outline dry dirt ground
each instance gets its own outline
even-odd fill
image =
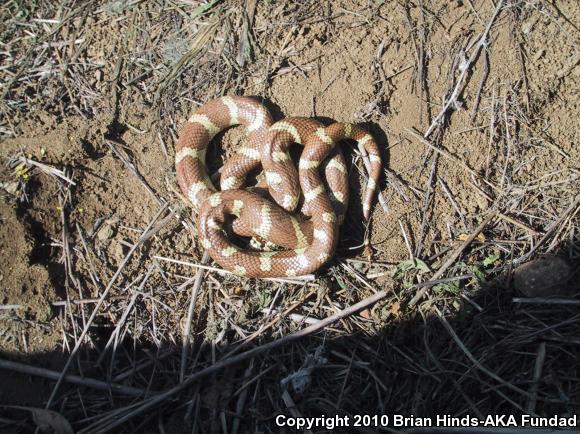
[[[36,2],[11,0],[0,5],[0,155],[3,167],[0,177],[0,425],[2,432],[33,432],[36,426],[59,432],[277,432],[276,414],[311,416],[369,414],[484,416],[491,414],[580,415],[579,228],[579,6],[577,2],[528,0],[272,1],[120,0],[105,2]],[[275,116],[313,116],[325,121],[359,122],[376,136],[384,156],[383,207],[376,203],[369,226],[362,223],[359,201],[365,171],[357,154],[345,143],[353,195],[335,258],[310,281],[275,282],[240,278],[217,271],[197,271],[203,255],[189,210],[175,188],[173,145],[189,112],[214,97],[239,94],[261,98]],[[219,135],[207,158],[211,170],[216,170],[245,136],[239,127]],[[377,294],[378,303],[366,305],[306,338],[294,341],[291,334]],[[64,369],[79,381],[54,382]],[[544,260],[518,272],[518,266],[536,258]]]

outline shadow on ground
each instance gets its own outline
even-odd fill
[[[426,302],[409,314],[405,304],[377,305],[376,309],[387,310],[385,325],[378,334],[339,335],[331,326],[324,331],[286,344],[270,351],[256,351],[257,340],[246,347],[230,341],[229,332],[211,341],[201,339],[191,348],[184,371],[188,385],[178,390],[182,345],[165,342],[157,347],[127,340],[119,344],[113,358],[110,352],[97,363],[106,339],[96,343],[96,349],[79,350],[79,362],[71,365],[70,374],[81,376],[79,383],[87,384],[92,378],[100,381],[87,387],[65,381],[51,407],[70,422],[75,432],[181,432],[294,432],[291,427],[281,428],[275,422],[290,417],[349,417],[349,428],[335,428],[334,432],[386,432],[392,430],[412,430],[430,421],[435,424],[438,416],[485,418],[490,415],[513,415],[518,419],[523,414],[571,417],[580,413],[579,336],[580,314],[573,303],[514,301],[517,296],[507,278],[498,278],[465,295],[463,303],[446,303],[445,295],[435,287],[429,293],[437,296],[437,302]],[[18,373],[12,368],[0,370],[0,428],[5,433],[34,432],[33,416],[26,407],[43,408],[55,383],[35,375]],[[64,363],[64,353],[31,354],[3,354],[2,359],[58,372]],[[253,348],[252,357],[218,368],[228,358]],[[280,339],[274,328],[260,335],[259,345]],[[315,433],[330,432],[331,424],[310,429]],[[409,418],[405,427],[396,425],[396,415]],[[355,415],[377,415],[378,419],[357,419]],[[107,339],[111,328],[100,331]],[[197,375],[195,382],[187,379],[192,373]],[[307,325],[295,323],[295,331]],[[388,422],[388,427],[375,427],[382,422]],[[174,391],[158,399],[159,393]],[[397,294],[403,300],[408,293]],[[355,419],[362,425],[354,428]],[[358,315],[358,321],[369,321]],[[577,280],[578,266],[573,272]]]

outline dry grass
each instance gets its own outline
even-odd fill
[[[557,11],[541,2],[498,1],[495,16],[473,9],[480,23],[476,33],[462,41],[457,58],[449,58],[449,87],[445,95],[434,95],[427,80],[429,33],[422,25],[440,26],[436,13],[422,3],[402,2],[400,12],[408,24],[416,55],[413,81],[427,129],[409,131],[407,139],[425,144],[426,185],[408,187],[398,174],[387,172],[389,196],[402,196],[420,217],[418,231],[399,219],[401,233],[409,249],[409,260],[398,264],[339,257],[314,280],[249,281],[227,274],[205,263],[179,263],[159,252],[176,224],[193,231],[193,222],[171,196],[154,191],[115,135],[133,101],[149,104],[165,155],[173,142],[177,120],[197,104],[226,93],[259,94],[276,75],[305,73],[310,66],[291,63],[292,44],[284,42],[278,52],[266,53],[259,42],[315,21],[331,25],[348,10],[332,16],[315,1],[281,5],[265,3],[272,11],[272,21],[264,28],[253,24],[253,3],[159,0],[148,2],[137,1],[64,2],[57,8],[12,0],[1,6],[0,135],[18,136],[20,121],[40,109],[59,117],[76,115],[88,118],[108,112],[107,146],[160,207],[146,228],[132,228],[136,241],[125,246],[124,259],[111,271],[97,245],[97,235],[107,222],[99,222],[89,234],[71,223],[70,172],[18,156],[32,176],[49,176],[58,183],[62,226],[61,248],[67,298],[53,304],[63,319],[63,347],[68,361],[60,373],[0,360],[0,367],[56,380],[45,408],[57,411],[80,433],[95,433],[109,430],[173,432],[185,425],[191,432],[275,432],[272,416],[281,413],[309,416],[338,414],[473,415],[527,413],[540,415],[577,414],[580,404],[578,299],[565,298],[553,303],[536,303],[514,298],[508,286],[512,268],[543,253],[561,253],[576,264],[580,258],[578,170],[564,169],[531,180],[524,170],[537,149],[563,154],[541,126],[540,112],[530,99],[525,69],[512,83],[495,82],[488,68],[495,47],[489,29],[511,25],[537,10],[557,17]],[[474,95],[473,123],[487,128],[487,163],[484,171],[476,171],[445,147],[447,136],[458,133],[449,122],[467,94]],[[429,231],[437,188],[451,202],[461,224],[452,235],[465,234],[460,243],[433,243]],[[442,161],[457,163],[465,170],[466,183],[486,206],[479,214],[469,214],[446,184]],[[361,117],[365,120],[378,116],[388,100],[390,78],[376,66],[376,101]],[[9,432],[32,424],[14,408],[0,419],[2,430]],[[373,5],[356,12],[361,25],[373,25]],[[476,64],[486,69],[480,80],[471,77]],[[1,305],[0,315],[19,309],[18,305]],[[95,22],[103,22],[101,33],[86,31]],[[118,30],[109,40],[104,36],[113,22]],[[82,276],[76,263],[84,263]]]

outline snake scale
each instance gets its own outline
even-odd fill
[[[239,275],[250,277],[269,277],[298,276],[312,273],[332,257],[338,241],[339,226],[344,218],[348,202],[348,181],[344,157],[337,143],[345,139],[354,140],[368,155],[370,163],[370,175],[363,201],[363,216],[368,220],[382,166],[378,145],[372,136],[358,126],[347,123],[336,123],[326,126],[310,118],[290,117],[274,123],[272,116],[261,103],[248,97],[230,96],[212,100],[198,108],[188,120],[180,133],[176,146],[176,173],[180,188],[193,207],[200,239],[212,258],[225,269]],[[220,176],[221,191],[217,191],[210,179],[206,165],[206,151],[211,140],[221,131],[233,125],[245,125],[248,140],[223,165]],[[274,251],[256,251],[238,247],[225,230],[230,221],[233,232],[237,235],[272,243],[283,249]],[[266,180],[253,189],[243,189],[248,173],[262,165]],[[297,170],[287,150],[293,142],[304,146]]]

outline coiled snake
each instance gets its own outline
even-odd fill
[[[197,217],[197,223],[200,239],[212,258],[225,269],[240,275],[251,277],[269,277],[296,276],[312,273],[330,259],[337,245],[339,225],[343,220],[348,202],[348,181],[344,157],[336,144],[343,139],[352,139],[369,154],[370,174],[363,201],[363,214],[367,221],[381,171],[381,159],[378,147],[372,136],[356,125],[345,123],[335,123],[325,127],[317,121],[307,118],[287,118],[275,123],[267,109],[262,104],[248,97],[231,96],[215,99],[197,109],[181,131],[176,147],[176,169],[179,186],[192,205]],[[238,124],[245,125],[248,135],[247,142],[222,167],[220,180],[221,192],[216,190],[208,175],[205,159],[208,143],[222,130]],[[225,230],[226,224],[233,219],[232,229],[235,234],[270,242],[285,249],[277,251],[254,251],[241,248],[230,240]],[[247,175],[261,164],[265,172],[266,186],[262,184],[254,191],[242,189]],[[287,151],[293,142],[304,146],[297,171]],[[301,212],[307,219],[293,213],[302,201]],[[275,203],[264,195],[265,186]],[[324,171],[324,181],[320,174],[320,170]]]

